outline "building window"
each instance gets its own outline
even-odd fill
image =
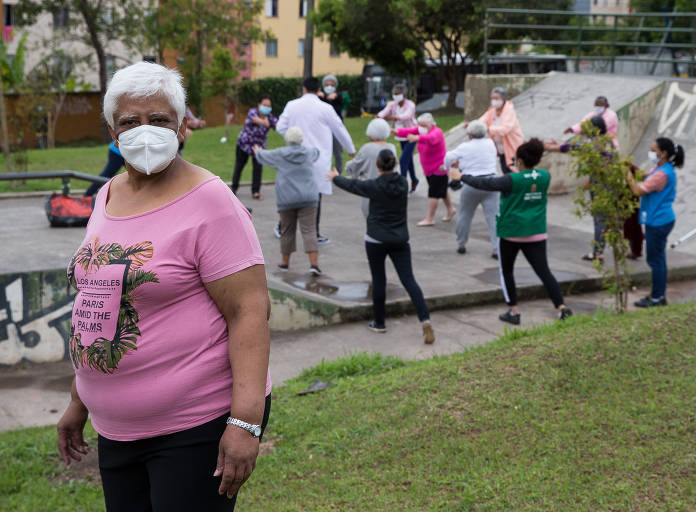
[[[60,8],[53,11],[53,25],[54,29],[64,28],[67,27],[69,20],[69,10],[66,8]]]
[[[340,52],[333,41],[330,42],[330,47],[329,51],[330,57],[338,57],[340,56]]]
[[[304,56],[304,39],[302,38],[298,40],[298,57],[303,58]]]
[[[269,57],[277,57],[278,55],[278,40],[276,39],[271,39],[266,42],[266,56]]]
[[[3,4],[4,16],[4,23],[5,27],[10,27],[14,25],[15,11],[15,6],[11,4]]]
[[[265,0],[265,12],[267,17],[278,17],[278,0]]]
[[[307,15],[307,0],[299,0],[299,14],[300,18],[305,18]]]

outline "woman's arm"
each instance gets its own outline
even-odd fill
[[[512,191],[512,179],[509,174],[501,176],[480,176],[463,175],[459,170],[453,169],[449,172],[450,179],[458,180],[480,190],[493,191],[499,191],[507,195]]]
[[[86,455],[88,443],[84,439],[83,432],[88,416],[88,411],[78,395],[75,378],[73,378],[71,389],[71,400],[65,412],[57,424],[57,442],[60,455],[65,464],[69,465],[72,459],[77,461],[81,461],[81,455]]]
[[[385,108],[376,114],[376,117],[381,118],[387,118],[392,116],[393,115],[392,111],[393,109],[392,104],[394,104],[394,102],[393,102],[386,104]]]
[[[501,114],[501,121],[499,125],[492,125],[488,127],[488,132],[490,136],[498,136],[503,137],[512,131],[515,127],[519,125],[514,108],[511,103],[508,103]]]
[[[399,128],[396,132],[396,136],[399,137],[404,138],[408,136],[410,134],[418,134],[418,126],[413,126],[415,127],[405,128]]]
[[[268,320],[270,313],[270,302],[266,285],[264,265],[255,265],[204,285],[226,321],[228,332],[228,355],[234,382],[231,392],[230,416],[252,424],[261,425],[263,417],[270,345],[270,334]],[[259,440],[246,431],[233,425],[228,425],[220,441],[218,458],[214,476],[223,475],[218,493],[232,497],[251,474],[255,466],[259,448]]]
[[[338,176],[335,171],[329,174],[329,177],[336,186],[350,193],[364,197],[372,198],[376,189],[374,185],[374,180],[367,180],[361,181],[347,178],[342,176]]]
[[[367,159],[365,155],[365,146],[363,146],[357,153],[354,158],[346,163],[345,166],[346,174],[351,176],[352,179],[357,179],[365,174],[364,169],[365,162]],[[362,170],[364,172],[359,172]]]

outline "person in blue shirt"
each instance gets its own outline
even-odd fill
[[[108,153],[107,162],[103,170],[100,175],[101,177],[105,177],[109,179],[115,176],[120,169],[125,165],[124,160],[119,150],[112,141],[108,149]],[[93,196],[100,189],[102,185],[97,183],[92,183],[85,192],[85,196]]]
[[[654,307],[668,304],[665,297],[667,274],[667,269],[665,249],[668,236],[675,224],[675,215],[672,205],[676,196],[677,179],[675,169],[683,166],[685,155],[683,147],[668,138],[661,137],[652,142],[647,156],[655,166],[648,172],[644,181],[637,183],[631,172],[627,172],[627,181],[633,193],[640,197],[640,210],[639,215],[640,223],[645,225],[646,259],[652,271],[652,287],[651,294],[634,303],[636,307]]]

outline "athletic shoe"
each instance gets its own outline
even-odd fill
[[[279,264],[278,265],[278,269],[283,272],[287,272],[289,269],[289,265]]]
[[[320,235],[318,236],[317,237],[317,241],[318,245],[325,245],[331,243],[330,239],[329,239],[326,237]]]
[[[567,307],[561,309],[558,315],[559,320],[564,320],[569,317],[573,315],[573,313],[571,309]]]
[[[410,193],[414,193],[416,190],[418,186],[419,182],[419,180],[414,180],[416,181],[412,181],[411,186]]]
[[[491,258],[495,260],[498,260],[499,258],[498,253],[495,251],[494,250],[491,254]]]
[[[276,238],[280,239],[282,235],[281,234],[280,227],[280,223],[277,223],[274,227],[273,231]]]
[[[521,314],[513,314],[511,310],[509,310],[505,313],[499,315],[499,319],[504,322],[506,322],[515,325],[519,325],[521,320]]]
[[[465,246],[459,246],[457,249],[457,253],[461,255],[466,254],[466,250]]]
[[[373,331],[381,334],[386,333],[387,329],[384,325],[379,325],[374,321],[372,321],[368,324],[368,328]]]
[[[435,337],[431,322],[427,321],[423,322],[422,326],[424,343],[427,344],[431,344],[435,342]]]
[[[635,306],[641,308],[645,308],[661,306],[666,306],[668,301],[663,297],[657,301],[653,300],[651,296],[647,296],[639,300],[634,303]]]
[[[322,275],[322,272],[318,266],[312,265],[309,270],[310,273],[316,276],[318,276]]]

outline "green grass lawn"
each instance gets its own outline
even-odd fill
[[[185,159],[218,175],[227,182],[231,181],[234,164],[236,139],[242,126],[230,126],[230,133],[227,143],[220,143],[220,139],[225,135],[225,127],[208,128],[195,132],[187,141],[183,154]],[[64,147],[51,150],[28,150],[29,171],[61,170],[70,170],[92,174],[99,174],[106,163],[108,145],[83,147]],[[0,181],[0,192],[44,190],[49,191],[61,189],[61,180],[47,180],[30,180],[23,184],[16,184],[12,189],[9,182]],[[365,135],[365,130],[370,118],[347,118],[345,123],[357,148],[369,141]],[[463,120],[460,115],[446,114],[435,117],[439,125],[445,132]],[[285,144],[282,137],[272,129],[268,138],[268,148],[274,148]],[[249,161],[243,172],[242,181],[251,181],[251,162]],[[271,180],[275,179],[275,169],[264,168],[263,180]],[[88,183],[74,179],[71,186],[75,189],[85,189]],[[1,171],[7,171],[2,160]]]
[[[687,327],[696,321],[696,304],[686,304],[618,316],[579,316],[541,328],[514,331],[491,344],[451,356],[413,362],[362,355],[321,364],[275,391],[270,423],[256,471],[241,493],[238,508],[244,511],[624,511],[696,511],[696,330]],[[79,511],[104,510],[99,488],[84,480],[67,477],[57,462],[54,427],[0,433],[0,510],[27,511]],[[294,394],[318,377],[336,384],[322,393],[301,397]]]

